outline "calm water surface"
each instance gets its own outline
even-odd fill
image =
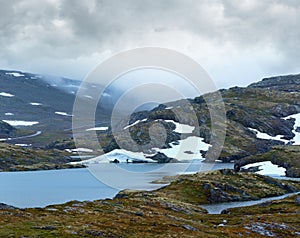
[[[21,172],[0,172],[0,202],[22,208],[29,207],[43,207],[47,205],[62,203],[72,200],[76,200],[80,201],[101,199],[114,197],[120,190],[125,188],[146,190],[150,190],[158,188],[164,185],[152,184],[151,181],[157,180],[170,175],[176,175],[178,171],[178,166],[186,166],[184,163],[179,164],[173,163],[173,167],[163,170],[164,166],[157,164],[121,164],[117,165],[120,169],[116,170],[116,165],[112,164],[95,165],[97,173],[104,174],[107,181],[103,180],[99,181],[88,169],[70,169],[43,171]],[[216,164],[212,167],[211,165],[205,166],[199,162],[191,165],[186,172],[226,168],[232,168],[234,164]],[[118,181],[118,186],[111,187],[106,184],[111,185],[110,181]],[[122,170],[128,171],[125,177],[120,176]]]

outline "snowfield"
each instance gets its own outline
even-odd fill
[[[90,164],[107,163],[114,161],[116,159],[121,163],[136,161],[137,161],[158,162],[151,159],[145,157],[150,156],[155,154],[145,154],[141,152],[132,152],[127,150],[121,149],[116,149],[112,151],[103,155],[98,156],[90,159],[77,162],[71,162],[71,164],[82,164],[86,165]]]
[[[272,175],[285,176],[286,169],[282,167],[278,167],[280,166],[274,164],[270,161],[266,161],[262,162],[259,162],[246,165],[241,168],[246,169],[248,169],[252,167],[259,167],[259,171],[255,172],[262,175]]]
[[[171,158],[173,158],[179,161],[188,161],[196,159],[203,159],[202,154],[201,155],[200,150],[207,151],[210,146],[210,144],[205,143],[201,137],[191,136],[192,137],[187,137],[187,138],[174,143],[175,142],[171,143],[172,148],[160,149],[155,149],[155,151],[163,153],[167,156]]]
[[[30,121],[14,120],[2,120],[5,122],[11,125],[12,126],[32,126],[37,124],[40,122],[34,121]]]
[[[260,139],[273,140],[281,141],[285,143],[288,143],[289,141],[290,140],[280,139],[284,136],[282,135],[278,135],[274,137],[271,136],[266,133],[263,133],[257,130],[252,128],[247,128],[252,131],[256,134],[256,137]]]
[[[181,124],[172,120],[165,120],[166,122],[170,122],[174,124],[175,124],[176,127],[174,131],[178,133],[192,133],[195,128],[196,127],[184,124]]]

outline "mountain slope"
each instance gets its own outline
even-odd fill
[[[12,71],[0,70],[0,120],[2,120],[16,126],[19,129],[29,129],[32,131],[41,131],[39,138],[31,137],[16,142],[32,144],[35,146],[44,146],[49,143],[58,139],[72,137],[72,111],[75,98],[75,94],[81,82],[79,81],[63,78],[48,76],[37,75],[18,71]],[[96,115],[98,120],[104,123],[108,121],[110,112],[99,107]],[[80,99],[89,103],[90,98],[86,97]],[[24,127],[24,121],[31,125]],[[90,90],[94,90],[91,85]],[[5,131],[0,131],[4,135]]]
[[[285,117],[300,113],[300,94],[299,87],[300,75],[273,77],[251,85],[245,88],[235,87],[224,90],[220,90],[226,110],[227,121],[226,125],[226,139],[221,153],[219,159],[225,162],[236,160],[252,155],[269,151],[274,146],[279,145],[292,144],[295,137],[295,119]],[[174,143],[178,143],[180,136],[184,138],[194,136],[203,138],[204,142],[209,143],[211,135],[210,122],[211,124],[210,112],[205,101],[205,95],[192,99],[187,100],[190,105],[184,104],[183,100],[168,103],[160,106],[150,111],[145,111],[132,114],[129,122],[129,126],[120,128],[113,136],[110,132],[104,136],[102,132],[100,141],[106,152],[119,148],[117,141],[123,145],[123,149],[146,152],[158,146],[161,148],[175,148]],[[178,133],[175,128],[176,121],[189,126],[194,126],[191,114],[187,113],[186,108],[191,105],[196,113],[200,131],[194,130],[188,133]],[[167,134],[164,145],[160,143],[164,135],[158,132],[150,138],[149,129],[158,122],[165,127]],[[126,143],[126,138],[123,133],[127,131],[136,143]],[[175,110],[180,115],[186,115],[179,120],[176,116]],[[187,157],[192,151],[187,151],[183,157]],[[206,155],[206,151],[201,151],[202,155]],[[211,161],[211,158],[206,157],[206,161]]]

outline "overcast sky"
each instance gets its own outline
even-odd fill
[[[198,61],[213,78],[218,87],[227,87],[235,85],[244,86],[263,77],[281,74],[300,73],[300,26],[300,0],[154,0],[85,0],[0,0],[0,68],[20,70],[45,74],[50,74],[81,79],[99,63],[113,54],[128,49],[145,46],[153,46],[166,47],[184,53]]]

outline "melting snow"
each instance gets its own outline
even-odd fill
[[[271,136],[265,133],[259,132],[258,130],[251,128],[247,128],[250,130],[254,132],[255,132],[257,138],[261,139],[272,140],[276,140],[281,141],[285,143],[287,143],[290,141],[288,140],[282,139],[280,138],[284,136],[282,135],[278,135],[274,137]]]
[[[181,124],[172,120],[165,120],[166,122],[170,122],[174,123],[176,127],[174,131],[178,133],[192,133],[192,131],[193,131],[195,127],[189,125],[183,124]]]
[[[181,124],[172,120],[165,120],[165,122],[169,122],[174,123],[176,127],[174,131],[180,133],[192,133],[192,131],[193,131],[195,127],[189,125]],[[131,124],[126,126],[126,127],[123,128],[126,129],[127,129],[141,122],[144,122],[148,120],[146,119],[141,119],[143,120],[138,120]],[[157,121],[161,121],[159,120],[154,120]]]
[[[141,119],[143,120],[138,120],[131,124],[123,128],[126,129],[127,129],[141,122],[147,121],[147,119]]]
[[[88,153],[93,152],[93,150],[85,148],[77,148],[75,149],[65,149],[66,151],[71,153],[82,152]]]
[[[26,75],[22,74],[21,74],[17,72],[13,72],[9,73],[6,73],[6,75],[11,75],[15,77],[21,77]]]
[[[154,148],[155,153],[150,154],[146,154],[142,152],[135,152],[129,151],[122,149],[116,149],[104,155],[97,156],[97,157],[82,161],[78,162],[72,162],[72,164],[90,164],[107,163],[115,160],[116,159],[122,163],[137,161],[158,162],[147,157],[152,156],[159,152],[163,153],[171,158],[175,158],[179,161],[183,161],[197,159],[203,159],[202,154],[201,156],[200,150],[208,150],[210,145],[203,142],[203,138],[193,136],[179,141],[175,144],[177,145],[171,144],[172,148],[162,149]],[[74,150],[67,150],[70,152],[74,152]]]
[[[74,115],[71,115],[65,112],[55,112],[55,114],[59,115],[72,117]]]
[[[9,93],[3,92],[2,93],[1,91],[0,96],[9,97],[14,97],[15,95]]]
[[[33,145],[31,144],[14,144],[17,146],[24,147],[29,147]]]
[[[43,105],[41,103],[31,102],[30,104],[34,106],[36,106]]]
[[[292,132],[296,135],[295,136],[292,141],[294,141],[293,145],[300,145],[300,132],[298,132],[296,131],[297,127],[300,127],[300,113],[292,115],[291,115],[285,118],[282,119],[288,120],[286,119],[294,118],[295,120],[294,128]]]
[[[178,144],[173,144],[171,143],[172,148],[160,149],[155,149],[155,150],[165,154],[168,157],[177,159],[179,161],[191,160],[196,159],[203,159],[202,155],[199,150],[207,151],[210,145],[204,142],[203,143],[203,138],[198,137],[194,136],[192,136],[182,140],[178,140]]]
[[[90,128],[85,131],[103,131],[108,130],[108,127],[93,127],[95,128]]]
[[[116,159],[121,163],[123,163],[135,161],[137,160],[151,162],[158,162],[156,161],[145,157],[147,156],[151,156],[151,154],[145,154],[141,152],[133,152],[122,149],[116,149],[104,155],[97,156],[97,157],[82,161],[76,162],[71,162],[71,164],[89,164],[108,163],[113,161]]]
[[[29,121],[13,120],[2,120],[5,122],[11,125],[12,126],[30,126],[38,124],[40,122],[33,121]]]
[[[259,167],[259,171],[255,172],[262,175],[272,175],[285,176],[285,173],[286,169],[282,167],[278,167],[280,166],[274,164],[270,161],[266,161],[262,162],[259,162],[246,165],[241,168],[248,169],[252,167]]]

